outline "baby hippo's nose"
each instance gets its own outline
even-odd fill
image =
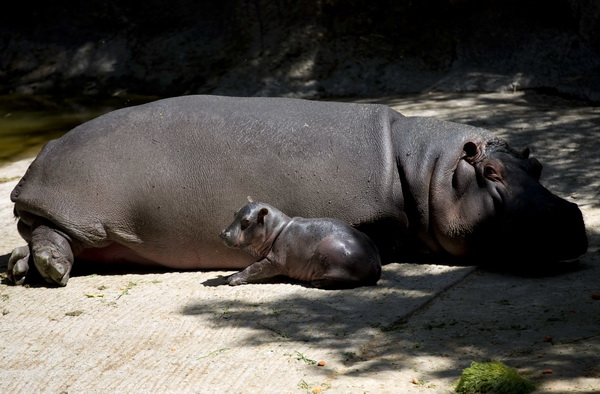
[[[226,230],[228,229],[225,229],[221,231],[220,234],[221,239],[225,240],[226,239],[229,237],[229,231]]]
[[[234,236],[229,228],[226,228],[220,232],[220,237],[225,246],[230,247],[234,247],[236,243],[234,239],[235,236]]]

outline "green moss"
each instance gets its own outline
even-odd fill
[[[473,362],[470,367],[464,370],[458,383],[455,388],[455,393],[484,393],[489,392],[507,394],[523,394],[532,392],[535,388],[535,384],[529,380],[523,377],[515,370],[498,361],[491,361],[493,362],[481,363]]]

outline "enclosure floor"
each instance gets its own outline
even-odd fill
[[[544,166],[542,181],[551,191],[581,205],[589,232],[590,250],[576,269],[557,274],[540,269],[539,275],[528,277],[448,265],[399,263],[386,265],[378,286],[339,291],[325,291],[289,283],[277,283],[228,287],[221,279],[233,271],[187,272],[116,272],[74,276],[65,288],[17,287],[0,283],[0,392],[98,393],[125,392],[227,392],[436,393],[449,393],[462,371],[474,361],[500,360],[534,379],[543,393],[588,392],[600,391],[600,301],[591,296],[600,293],[600,108],[562,99],[520,92],[475,94],[429,94],[353,101],[385,103],[408,116],[421,115],[486,127],[518,148],[528,145]],[[10,250],[23,244],[16,230],[9,194],[32,159],[23,159],[0,168],[0,271],[5,272]]]

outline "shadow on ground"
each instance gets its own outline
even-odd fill
[[[242,339],[240,344],[248,346],[274,345],[278,343],[303,342],[312,347],[326,348],[334,352],[345,368],[340,374],[350,376],[371,376],[380,372],[413,369],[423,380],[455,378],[473,361],[502,360],[511,366],[520,368],[544,384],[572,379],[593,379],[600,376],[600,301],[594,299],[592,295],[600,291],[597,281],[600,271],[599,256],[597,252],[584,258],[582,264],[567,272],[527,277],[481,270],[462,272],[468,276],[459,284],[446,278],[445,287],[438,286],[448,273],[429,272],[410,276],[414,266],[393,264],[386,267],[381,284],[374,288],[365,288],[348,291],[319,291],[288,295],[268,301],[261,299],[254,301],[226,300],[195,301],[181,310],[184,315],[192,315],[217,327],[242,328],[252,333]]]

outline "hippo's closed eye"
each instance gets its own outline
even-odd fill
[[[242,231],[248,228],[250,224],[250,220],[247,218],[243,218],[240,223]]]
[[[484,166],[484,176],[488,179],[495,182],[501,182],[504,177],[502,165],[498,160],[491,159],[486,162]]]

